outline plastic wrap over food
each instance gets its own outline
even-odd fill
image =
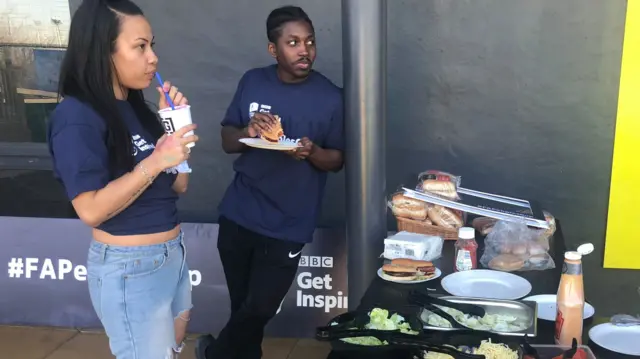
[[[472,227],[482,235],[485,236],[489,234],[493,228],[494,226],[498,221],[498,219],[496,219],[488,217],[476,217],[472,222]]]
[[[485,240],[485,250],[479,262],[485,267],[496,270],[511,272],[516,271],[543,270],[555,268],[555,264],[552,258],[549,254],[549,237],[546,230],[530,228],[524,224],[516,222],[497,221]]]
[[[427,214],[427,203],[425,202],[414,199],[404,196],[402,192],[397,192],[393,194],[388,202],[388,206],[393,212],[394,216],[404,218],[421,221],[428,221]]]
[[[476,217],[472,222],[472,227],[476,229],[480,233],[485,236],[489,234],[493,229],[495,225],[499,220],[494,218],[486,217]],[[540,232],[540,240],[543,241],[545,237],[547,240],[554,235],[556,228],[555,217],[546,211],[542,211],[545,219],[549,225],[549,229]]]
[[[384,240],[384,251],[382,255],[385,258],[391,260],[399,258],[404,258],[416,260],[433,261],[441,256],[444,241],[442,237],[419,234],[402,231]]]
[[[464,215],[461,211],[444,207],[437,205],[429,205],[427,211],[428,218],[431,222],[437,226],[442,227],[449,229],[457,229],[461,228],[464,224]]]
[[[460,198],[457,190],[461,183],[461,179],[459,176],[455,176],[449,173],[435,170],[429,170],[419,174],[416,190],[440,196],[441,197],[452,200],[459,200]]]

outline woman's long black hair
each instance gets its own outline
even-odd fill
[[[110,170],[112,174],[123,170],[128,171],[133,169],[134,161],[131,135],[118,109],[118,104],[114,92],[113,79],[116,74],[111,55],[115,52],[116,40],[120,32],[120,14],[129,15],[143,15],[142,10],[130,0],[84,0],[73,16],[70,27],[68,47],[62,63],[59,82],[59,95],[63,97],[72,96],[89,105],[104,119],[107,129],[106,144],[109,151]],[[141,90],[129,89],[127,100],[131,105],[143,127],[157,140],[161,137],[164,131],[155,113],[148,107]]]

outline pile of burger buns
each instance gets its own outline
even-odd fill
[[[461,211],[448,208],[438,205],[431,204],[404,196],[402,192],[395,193],[390,202],[390,206],[393,212],[396,217],[409,219],[422,222],[426,224],[456,230],[464,225],[464,217]],[[457,191],[457,187],[460,182],[460,178],[445,172],[434,170],[429,170],[419,174],[416,190],[422,192],[427,193],[450,200],[460,200]]]
[[[418,181],[417,190],[423,192],[436,195],[449,200],[459,200],[460,198],[457,191],[458,186],[460,183],[460,178],[449,173],[435,170],[429,170],[419,174]]]
[[[432,262],[402,258],[392,260],[390,263],[382,265],[382,275],[384,279],[395,281],[411,281],[428,279],[434,277],[436,269]]]
[[[405,218],[426,223],[426,224],[438,226],[449,229],[457,229],[463,226],[464,222],[462,212],[457,210],[451,209],[437,205],[433,205],[428,203],[404,196],[402,193],[397,193],[392,196],[390,206],[395,217]]]

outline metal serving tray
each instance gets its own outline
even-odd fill
[[[509,336],[522,336],[537,337],[537,303],[533,301],[517,301],[479,298],[450,296],[443,296],[438,298],[456,303],[472,304],[484,308],[487,314],[491,314],[510,315],[518,318],[517,320],[529,325],[526,330],[511,332],[506,332],[490,331],[494,333]],[[424,324],[424,329],[429,330],[438,330],[443,331],[460,330],[456,328],[448,328],[431,326],[427,324],[423,316],[427,310],[423,309],[417,314]]]

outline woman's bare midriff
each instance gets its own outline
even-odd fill
[[[169,231],[158,233],[139,235],[115,236],[98,229],[93,228],[93,238],[98,242],[109,245],[122,246],[141,246],[159,244],[175,239],[180,233],[180,227],[179,225]]]

